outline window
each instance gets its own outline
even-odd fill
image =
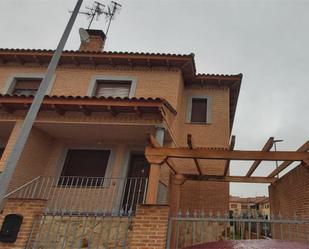
[[[135,96],[135,92],[137,83],[137,79],[133,77],[122,76],[100,75],[94,75],[91,79],[88,89],[87,95],[89,96],[106,97],[120,97],[122,98],[127,97],[131,98]]]
[[[194,123],[206,123],[207,121],[207,99],[197,98],[193,98],[192,101],[191,118],[191,122]]]
[[[99,186],[102,182],[105,175],[106,170],[110,156],[111,152],[110,150],[77,150],[68,150],[61,176],[63,176],[60,180],[58,184],[60,185],[73,186]]]
[[[241,207],[241,209],[248,209],[248,205],[242,204]]]
[[[237,208],[237,204],[231,204],[231,208]]]
[[[12,94],[23,95],[35,95],[39,87],[42,80],[42,79],[23,78],[18,78],[16,79],[15,80],[15,84],[13,89]]]
[[[104,97],[122,97],[120,98],[128,97],[130,96],[131,82],[129,81],[114,81],[98,80],[96,83],[95,96],[99,97],[103,96]]]
[[[188,98],[187,111],[187,122],[189,123],[206,124],[210,123],[211,113],[211,107],[210,109],[211,103],[211,98],[210,98],[206,96],[193,96]]]
[[[45,74],[39,73],[17,73],[19,74],[14,74],[12,75],[7,79],[5,84],[1,91],[2,94],[7,94],[28,95],[35,95],[43,78],[44,78]],[[50,94],[51,91],[55,80],[56,75],[54,75],[50,83],[46,92],[46,95]]]

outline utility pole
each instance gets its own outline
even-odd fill
[[[22,153],[27,140],[44,98],[46,92],[51,82],[66,43],[78,13],[82,4],[83,0],[77,0],[76,5],[62,36],[56,49],[53,55],[48,67],[44,78],[41,83],[39,88],[34,98],[30,108],[24,120],[19,132],[17,136],[16,142],[9,156],[6,164],[4,170],[0,176],[0,205],[2,204],[4,196],[7,192],[9,184],[15,171],[16,167]]]

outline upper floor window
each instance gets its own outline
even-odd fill
[[[104,97],[122,97],[120,98],[128,97],[130,96],[131,82],[129,81],[114,81],[98,80],[96,84],[95,96],[99,97],[103,96]]]
[[[15,83],[12,92],[12,94],[20,95],[24,95],[28,96],[31,95],[35,95],[39,87],[42,80],[42,79],[24,78],[17,78],[16,80],[15,78]]]
[[[237,208],[237,204],[231,204],[231,208]]]
[[[191,120],[189,120],[193,123],[206,123],[207,121],[207,99],[203,98],[194,98],[192,99],[191,116]]]
[[[193,97],[189,97],[187,107],[187,122],[192,123],[205,124],[210,123],[211,115],[211,98],[206,96],[191,96]]]
[[[38,73],[19,73],[13,75],[7,79],[6,83],[1,91],[1,93],[6,94],[27,95],[35,95],[44,77],[44,74]],[[55,80],[55,76],[54,74],[46,92],[46,95],[50,94],[52,88]]]
[[[130,98],[135,96],[136,83],[137,81],[136,79],[132,77],[118,76],[93,76],[90,82],[87,95],[89,96],[106,97],[119,97],[123,98],[128,97]]]

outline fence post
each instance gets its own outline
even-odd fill
[[[22,199],[8,199],[5,204],[3,212],[0,216],[0,223],[1,225],[5,216],[9,214],[19,214],[23,216],[23,220],[17,239],[14,243],[6,243],[0,242],[0,249],[10,248],[11,249],[23,249],[26,245],[33,228],[33,225],[36,220],[37,216],[42,214],[46,204],[46,200],[37,199],[33,200],[27,199],[28,200]]]
[[[130,232],[129,241],[130,249],[150,248],[153,249],[165,249],[167,240],[168,221],[169,215],[169,205],[156,205],[142,204],[137,207],[136,215],[133,218],[132,228],[134,229]]]

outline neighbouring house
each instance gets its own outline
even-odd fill
[[[269,201],[268,197],[264,196],[248,197],[230,196],[229,199],[229,206],[230,214],[234,216],[239,217],[261,216],[265,217],[265,216],[269,217],[270,213],[269,205]]]
[[[189,135],[193,137],[195,147],[228,149],[242,76],[241,74],[230,75],[196,74],[194,55],[115,52],[102,52],[106,36],[99,30],[86,30],[90,36],[90,42],[82,42],[79,50],[63,52],[58,68],[46,95],[11,182],[4,214],[14,207],[23,207],[14,211],[40,215],[29,219],[28,235],[20,243],[27,243],[26,248],[44,248],[52,243],[62,244],[64,248],[75,247],[90,247],[95,243],[115,244],[115,248],[122,243],[129,243],[123,239],[130,229],[129,241],[133,244],[139,239],[134,237],[135,229],[139,229],[134,220],[132,228],[130,219],[138,204],[150,204],[144,207],[143,216],[167,216],[166,205],[170,205],[173,213],[179,210],[215,210],[223,213],[229,210],[229,182],[187,181],[181,184],[177,209],[173,205],[172,189],[177,179],[172,178],[173,160],[166,162],[169,167],[164,167],[159,171],[145,159],[144,148],[151,143],[164,147],[187,147]],[[53,50],[25,49],[0,49],[0,140],[1,152],[0,171],[5,170],[7,160],[26,113],[40,84],[52,55]],[[210,160],[203,169],[209,175],[222,175],[225,170],[225,161]],[[161,204],[161,209],[153,210],[151,204]],[[200,160],[201,167],[206,163]],[[178,166],[186,168],[186,164]]]
[[[250,207],[254,209],[255,209],[259,215],[268,219],[270,218],[270,209],[269,198],[267,197],[261,198],[263,197],[259,198],[258,198],[253,206]]]

